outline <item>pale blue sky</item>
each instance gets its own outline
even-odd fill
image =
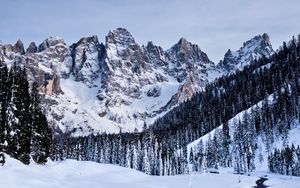
[[[274,48],[277,48],[284,40],[288,40],[294,35],[300,34],[300,0],[294,0],[184,0],[106,0],[0,0],[0,40],[4,43],[15,43],[18,38],[22,39],[26,48],[30,41],[35,41],[38,45],[46,38],[50,36],[59,36],[64,38],[67,44],[78,41],[82,36],[98,35],[100,41],[104,42],[105,35],[111,30],[120,27],[124,27],[129,30],[139,44],[145,44],[150,40],[166,49],[170,47],[178,41],[180,37],[185,37],[190,41],[199,45],[202,50],[207,53],[210,59],[217,63],[222,58],[227,49],[237,50],[242,44],[246,40],[254,36],[265,32],[269,34]]]

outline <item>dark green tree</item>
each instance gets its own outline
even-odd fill
[[[7,81],[8,71],[6,65],[2,62],[0,62],[0,164],[4,164],[5,162],[5,158],[3,152],[5,151],[6,143],[6,110],[7,106],[6,102],[7,88]]]
[[[48,125],[47,120],[45,116],[42,112],[42,110],[40,106],[40,99],[38,91],[38,87],[35,81],[32,85],[31,96],[31,100],[30,111],[32,120],[31,125],[32,129],[31,150],[31,155],[33,159],[36,163],[43,164],[47,162],[47,158],[49,157],[52,143],[52,134],[51,130]]]

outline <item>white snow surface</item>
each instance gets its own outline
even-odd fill
[[[204,174],[195,173],[188,175],[166,176],[150,176],[134,170],[109,164],[101,164],[93,162],[83,161],[68,160],[60,162],[49,162],[45,165],[32,164],[28,166],[6,155],[6,162],[4,166],[0,166],[0,188],[81,188],[90,187],[113,188],[130,188],[189,188],[193,187],[210,188],[218,188],[222,187],[231,188],[249,188],[254,186],[257,179],[261,176],[266,175],[269,179],[264,183],[272,188],[281,188],[285,187],[292,188],[297,188],[300,184],[300,177],[294,177],[271,174],[260,172],[250,176],[236,175],[229,171],[224,170],[217,174],[202,173]]]
[[[104,117],[100,117],[96,108],[98,100],[96,98],[99,87],[95,87],[89,88],[81,82],[77,82],[72,78],[68,79],[61,79],[61,86],[63,90],[64,94],[59,96],[55,95],[49,97],[59,102],[55,105],[51,106],[49,110],[53,113],[63,117],[59,122],[59,128],[64,131],[67,129],[79,128],[73,136],[79,135],[83,135],[88,134],[91,132],[103,132],[103,130],[110,133],[119,131],[119,127],[113,122]],[[48,120],[52,118],[52,116],[48,116]]]
[[[101,86],[100,84],[96,87],[92,87],[90,88],[81,82],[75,82],[73,77],[66,79],[61,79],[60,83],[64,94],[48,96],[51,99],[57,101],[57,104],[51,105],[48,109],[48,119],[52,119],[54,114],[64,117],[58,121],[58,125],[61,130],[65,132],[74,128],[78,129],[72,136],[87,135],[92,132],[97,133],[101,132],[116,133],[122,129],[122,131],[134,131],[135,128],[141,129],[144,123],[143,119],[131,117],[135,114],[138,116],[146,112],[150,113],[158,110],[165,105],[166,102],[170,100],[173,95],[178,91],[180,84],[170,79],[170,82],[163,82],[145,86],[141,88],[142,96],[136,99],[132,99],[119,93],[120,97],[125,98],[131,103],[130,105],[120,104],[109,109],[109,114],[102,117],[99,115],[106,107],[96,98]],[[147,91],[155,87],[160,88],[161,94],[157,97],[147,97]],[[152,124],[158,116],[145,119],[146,124]],[[119,121],[110,120],[109,117],[115,116],[122,117]],[[97,80],[93,83],[100,83],[100,80]],[[165,113],[161,113],[160,116]]]

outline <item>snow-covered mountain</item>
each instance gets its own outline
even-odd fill
[[[40,85],[40,90],[44,95],[44,105],[50,124],[58,127],[63,131],[74,131],[78,134],[87,134],[93,132],[112,132],[141,130],[144,124],[150,124],[172,108],[203,89],[206,84],[217,77],[241,68],[256,58],[264,55],[269,57],[273,52],[269,38],[266,34],[257,36],[247,42],[236,52],[227,52],[223,60],[216,66],[198,46],[182,38],[168,50],[164,50],[150,41],[146,46],[137,44],[131,34],[125,28],[118,28],[109,32],[105,39],[105,44],[99,42],[97,36],[85,37],[70,46],[66,44],[62,38],[56,37],[50,37],[38,46],[32,42],[25,51],[21,40],[14,45],[6,44],[0,46],[0,60],[5,61],[9,66],[13,62],[25,65],[27,68],[30,82],[35,81]]]
[[[219,64],[218,67],[228,73],[234,72],[235,70],[240,69],[238,70],[244,69],[242,68],[250,63],[248,62],[250,62],[263,56],[268,57],[273,54],[274,54],[274,49],[273,51],[269,36],[265,33],[263,35],[259,35],[245,42],[241,48],[235,52],[232,52],[230,49],[225,53],[224,58]]]

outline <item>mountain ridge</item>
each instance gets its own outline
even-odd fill
[[[182,38],[170,48],[166,50],[150,42],[146,45],[139,45],[128,31],[124,28],[118,28],[109,32],[105,39],[105,43],[100,43],[97,36],[85,37],[69,46],[59,37],[50,37],[46,39],[39,45],[31,42],[25,52],[21,39],[14,45],[0,45],[0,58],[8,64],[14,61],[26,67],[28,71],[29,80],[38,82],[41,91],[44,95],[44,108],[48,111],[47,116],[54,126],[66,131],[66,124],[68,124],[68,129],[75,130],[79,135],[94,132],[110,132],[142,130],[143,124],[150,124],[175,106],[188,99],[196,93],[204,89],[205,85],[216,78],[243,67],[235,63],[231,63],[228,70],[226,67],[227,55],[221,63],[217,65],[210,61],[206,53],[201,50],[199,46]],[[253,60],[264,55],[271,55],[273,51],[268,35],[264,34],[255,37],[245,43],[237,52],[245,52],[246,48],[248,53],[240,53],[238,58],[244,58],[243,66],[248,64]],[[266,42],[256,42],[261,40]]]

